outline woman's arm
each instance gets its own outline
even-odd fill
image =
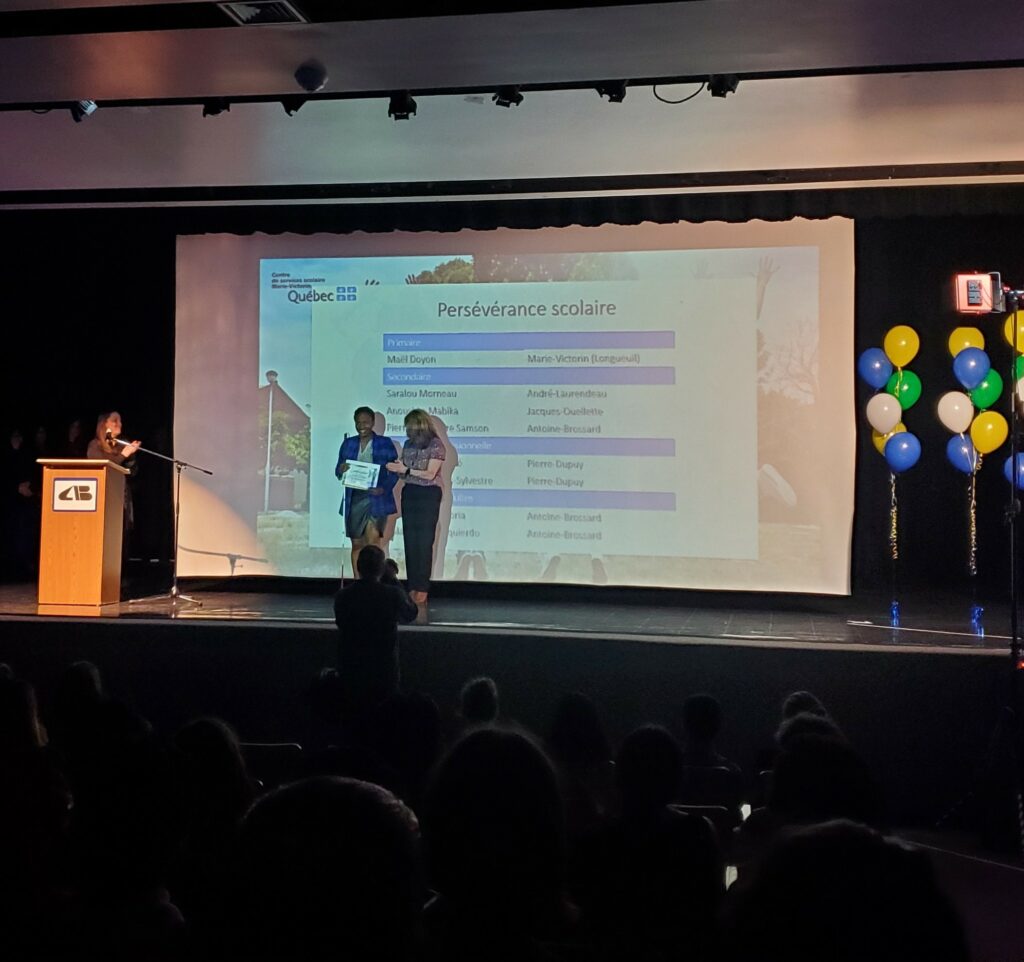
[[[432,481],[437,475],[443,463],[443,459],[429,459],[426,469],[420,470],[409,469],[406,475],[428,481]]]
[[[395,461],[389,462],[386,466],[387,471],[404,478],[413,477],[427,481],[432,481],[437,476],[444,459],[432,459],[428,460],[427,468],[423,469],[412,469],[408,467],[401,461]]]

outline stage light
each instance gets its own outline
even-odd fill
[[[230,111],[230,101],[222,98],[218,98],[202,102],[202,117],[215,116]]]
[[[739,78],[734,74],[726,74],[724,75],[711,75],[708,80],[708,89],[712,97],[724,98],[729,94],[735,93],[739,84]]]
[[[286,96],[281,98],[280,103],[288,116],[292,116],[302,108],[309,98],[299,95]]]
[[[97,104],[91,100],[81,100],[73,103],[70,108],[70,112],[73,119],[76,123],[80,123],[84,119],[97,110]]]
[[[596,92],[602,97],[607,97],[610,103],[622,103],[625,98],[626,94],[627,81],[622,80],[616,81],[603,81],[596,86]]]
[[[388,115],[396,121],[408,119],[416,114],[417,106],[416,102],[410,95],[408,91],[392,94],[389,102]]]
[[[492,96],[492,100],[496,105],[507,108],[521,104],[524,98],[520,92],[518,86],[500,86]]]
[[[328,79],[327,70],[322,63],[314,59],[306,61],[297,68],[294,75],[296,81],[301,88],[311,93],[321,90],[326,84]]]

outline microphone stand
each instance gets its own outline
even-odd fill
[[[129,604],[169,598],[173,605],[182,602],[201,607],[202,601],[181,593],[178,586],[178,565],[180,498],[181,475],[185,469],[193,469],[209,476],[213,475],[212,471],[179,459],[139,446],[136,450],[173,464],[176,472],[174,502],[172,567],[172,584],[169,592],[138,599],[130,599]],[[114,443],[126,448],[130,443],[117,438],[109,438]]]

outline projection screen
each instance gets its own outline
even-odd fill
[[[377,412],[377,432],[402,443],[404,415],[413,407],[428,410],[445,445],[444,491],[433,574],[438,579],[848,593],[854,477],[853,352],[853,224],[845,218],[807,221],[580,227],[475,232],[324,235],[182,236],[177,243],[175,449],[179,456],[214,470],[213,478],[187,472],[181,489],[181,575],[273,575],[336,578],[350,567],[335,469],[340,443],[353,430],[353,410],[365,404]],[[404,569],[400,514],[387,527],[388,550]]]

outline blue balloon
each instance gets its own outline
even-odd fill
[[[991,362],[986,352],[978,348],[968,347],[958,353],[955,357],[953,363],[953,370],[956,377],[963,387],[971,391],[982,382],[991,368]]]
[[[1016,476],[1016,485],[1017,489],[1024,490],[1024,453],[1018,453],[1016,456],[1016,463],[1017,467]],[[1011,457],[1007,457],[1004,463],[1003,473],[1007,480],[1012,483],[1011,470]]]
[[[874,347],[866,350],[860,355],[857,365],[857,371],[862,380],[876,390],[884,387],[893,371],[893,367],[885,353],[881,348]]]
[[[884,456],[891,470],[895,473],[903,472],[914,466],[920,458],[921,450],[921,444],[916,436],[906,431],[892,436],[884,447]]]
[[[946,449],[947,458],[957,470],[969,475],[974,473],[977,467],[978,459],[977,452],[970,437],[963,435],[955,435],[949,439]]]

